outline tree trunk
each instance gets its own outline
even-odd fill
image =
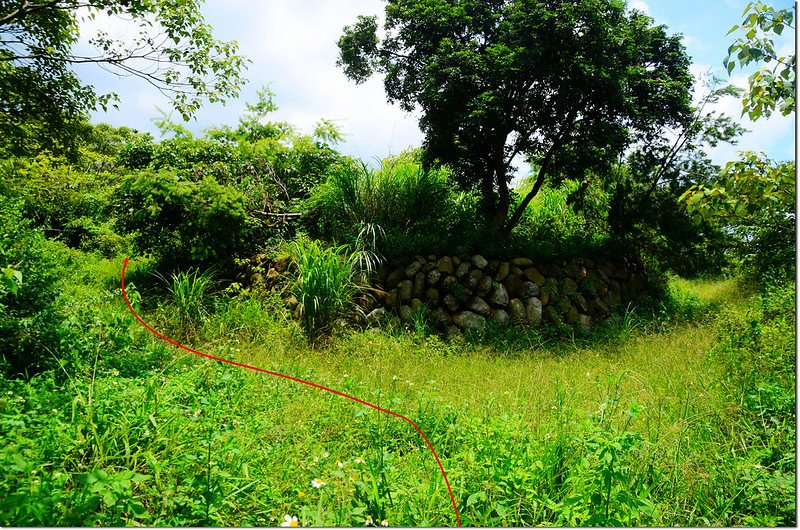
[[[494,169],[494,178],[497,185],[499,196],[494,217],[494,224],[499,230],[499,234],[501,238],[506,239],[508,234],[505,234],[502,228],[507,218],[510,207],[510,194],[507,179],[506,168],[505,164],[502,164]]]

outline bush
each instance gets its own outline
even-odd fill
[[[7,186],[22,198],[22,211],[31,221],[33,227],[41,228],[48,237],[62,241],[71,247],[86,250],[98,250],[109,255],[126,247],[126,241],[112,231],[112,223],[108,220],[111,215],[111,196],[115,187],[112,183],[113,178],[109,173],[78,170],[64,159],[41,155],[33,159],[10,159],[3,162],[1,171]]]
[[[794,395],[795,379],[795,304],[796,288],[794,283],[775,282],[768,280],[761,293],[759,304],[745,312],[728,308],[720,317],[719,343],[715,350],[715,354],[727,368],[730,376],[742,390],[744,395],[756,393],[759,384],[778,384]]]
[[[509,243],[510,251],[509,257],[516,257],[511,254],[548,259],[554,257],[594,256],[613,253],[612,242],[608,235],[607,226],[601,223],[597,225],[597,219],[578,210],[570,201],[570,197],[578,188],[578,182],[568,180],[557,188],[546,188],[541,190],[527,208],[519,224],[512,232]],[[524,193],[525,189],[531,183],[523,183],[520,194]]]
[[[743,256],[741,266],[744,276],[760,284],[764,281],[772,282],[776,279],[787,281],[794,281],[796,273],[796,228],[794,214],[787,215],[783,213],[768,215],[766,212],[758,226],[750,227],[738,227],[736,231],[741,240],[738,251]]]
[[[159,266],[171,269],[217,264],[225,271],[231,268],[235,257],[251,252],[255,245],[249,236],[252,224],[244,207],[244,199],[241,193],[208,177],[197,183],[185,181],[165,172],[143,172],[127,178],[120,186],[118,193],[118,224],[121,230],[132,235],[134,244],[138,252],[152,254]]]

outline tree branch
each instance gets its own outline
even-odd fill
[[[521,218],[530,201],[537,195],[543,183],[556,150],[563,146],[568,132],[572,130],[576,123],[575,119],[583,99],[579,99],[568,114],[566,122],[567,123],[552,144],[543,158],[537,175],[537,179],[531,191],[525,197],[515,210],[513,214],[504,227],[504,233],[508,235]]]
[[[711,90],[703,100],[700,107],[697,111],[692,122],[683,129],[676,139],[673,145],[662,162],[648,190],[641,200],[647,201],[655,190],[657,186],[667,169],[672,163],[689,139],[688,131],[700,121],[704,110],[714,94],[714,90]]]

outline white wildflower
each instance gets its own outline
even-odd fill
[[[283,522],[279,525],[282,527],[296,527],[300,526],[298,519],[296,516],[291,516],[287,514],[284,518],[284,522]]]

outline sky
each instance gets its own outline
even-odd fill
[[[220,40],[237,40],[241,52],[251,59],[245,76],[250,81],[242,90],[240,98],[225,105],[208,103],[186,127],[198,134],[208,127],[235,124],[245,111],[245,102],[255,102],[257,90],[267,85],[275,94],[279,110],[272,115],[275,121],[286,121],[309,135],[320,118],[332,119],[343,131],[346,140],[338,146],[342,152],[370,162],[421,144],[422,136],[417,125],[418,115],[406,113],[386,101],[381,77],[376,76],[360,86],[350,81],[336,65],[338,50],[336,43],[345,25],[352,24],[358,15],[382,15],[385,4],[380,0],[207,0],[202,12]],[[671,33],[680,33],[693,63],[691,72],[698,74],[710,71],[741,87],[746,87],[748,72],[736,70],[729,79],[721,64],[735,35],[725,36],[732,25],[738,23],[748,0],[629,0],[629,5],[652,16],[656,23],[667,25]],[[116,92],[121,98],[120,109],[94,113],[93,121],[128,126],[160,136],[153,121],[170,108],[166,99],[144,81],[128,78],[121,79],[98,68],[85,64],[77,71],[84,81],[93,84],[99,93]],[[762,150],[777,161],[795,159],[795,117],[774,116],[751,124],[745,117],[741,122],[750,132],[741,137],[736,147],[724,145],[709,151],[713,162],[720,164],[735,159],[738,149]],[[110,22],[98,16],[97,22],[81,24],[83,42],[94,34],[98,25],[108,28],[110,23],[121,38],[130,33],[122,22]],[[741,103],[732,97],[720,102],[717,109],[735,118],[741,114]],[[777,44],[783,54],[795,52],[794,35],[788,36]],[[791,7],[792,0],[772,0],[771,4],[778,8]],[[528,168],[521,166],[520,173],[525,174]],[[173,120],[181,120],[175,112]]]

